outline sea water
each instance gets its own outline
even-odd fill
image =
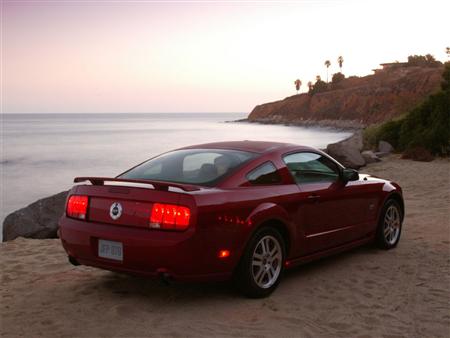
[[[6,215],[41,198],[69,189],[75,176],[114,176],[143,161],[160,153],[176,148],[194,144],[231,140],[261,140],[296,143],[320,148],[349,136],[348,132],[326,129],[236,122],[232,123],[225,122],[246,118],[246,113],[158,113],[140,114],[134,113],[100,114],[39,114],[5,114],[1,115],[2,129],[2,153],[0,165],[1,175],[1,204],[0,225]]]

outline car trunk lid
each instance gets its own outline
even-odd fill
[[[199,188],[163,182],[158,182],[102,178],[75,178],[75,182],[91,181],[92,185],[81,185],[75,186],[74,194],[85,195],[89,197],[89,204],[87,218],[87,222],[97,222],[124,226],[143,227],[148,228],[152,209],[154,203],[161,203],[166,204],[187,206],[193,212],[195,208],[195,201],[193,197],[189,195],[189,191],[198,190]]]

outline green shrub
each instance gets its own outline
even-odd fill
[[[410,66],[428,66],[437,67],[443,64],[441,62],[436,60],[431,54],[426,54],[428,55],[412,55],[408,56],[408,60],[407,64]]]
[[[404,150],[409,148],[421,146],[428,150],[433,154],[442,155],[450,153],[449,143],[450,135],[450,95],[449,91],[442,91],[432,95],[422,104],[411,111],[406,117],[400,129],[398,141],[400,150]]]
[[[315,95],[313,94],[324,92],[328,90],[328,84],[320,79],[320,77],[319,76],[315,83],[309,91],[310,96],[311,95]]]
[[[332,79],[332,81],[331,81],[333,85],[334,85],[340,82],[345,79],[345,75],[344,75],[340,72],[333,74]]]
[[[365,148],[370,148],[375,149],[378,145],[379,141],[383,140],[389,142],[396,150],[399,145],[399,134],[403,121],[403,119],[399,120],[392,120],[387,122],[380,125],[367,128],[364,132],[364,138]]]
[[[364,136],[366,146],[375,148],[380,140],[384,140],[392,144],[395,149],[399,151],[403,151],[415,148],[424,148],[434,155],[450,155],[450,62],[446,62],[443,76],[442,89],[438,93],[431,95],[421,104],[408,113],[403,119],[389,121],[379,126],[366,129]]]
[[[385,141],[389,142],[395,149],[398,148],[399,144],[399,133],[402,126],[402,124],[404,120],[400,120],[392,120],[385,123],[379,127],[379,129],[378,136],[376,141],[377,143],[382,140]]]

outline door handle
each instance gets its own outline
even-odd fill
[[[307,198],[310,200],[317,200],[321,197],[319,195],[313,194],[311,196],[310,194]]]

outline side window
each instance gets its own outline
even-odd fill
[[[338,180],[339,176],[339,170],[337,165],[332,161],[326,157],[316,153],[308,152],[301,152],[284,156],[283,160],[298,184],[325,182],[334,182]]]
[[[254,185],[267,185],[281,183],[281,178],[276,168],[272,162],[266,162],[248,173],[246,176],[249,182]]]

